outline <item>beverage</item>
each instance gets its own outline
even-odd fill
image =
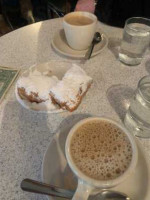
[[[77,129],[71,140],[70,147],[71,156],[75,164],[80,171],[87,176],[93,179],[100,180],[111,180],[116,178],[123,174],[127,169],[130,164],[132,157],[132,149],[131,144],[128,138],[124,132],[118,127],[116,125],[104,120],[98,121],[100,120],[93,120],[95,121],[85,123]]]
[[[139,85],[134,97],[131,101],[130,106],[127,112],[124,122],[126,127],[135,135],[141,137],[150,137],[150,78],[149,76],[145,76],[139,83]]]
[[[89,117],[89,118],[82,120],[75,125],[70,131],[68,135],[66,140],[65,151],[67,160],[70,167],[75,174],[78,178],[78,185],[75,193],[72,199],[78,199],[83,200],[87,199],[94,189],[98,188],[103,189],[111,188],[118,185],[122,182],[132,173],[135,168],[137,161],[138,153],[134,137],[122,126],[110,119],[102,117]]]
[[[82,26],[91,24],[93,21],[91,18],[85,16],[79,15],[75,16],[71,16],[66,18],[66,22],[72,25]]]
[[[97,18],[94,14],[87,12],[80,11],[76,12],[71,12],[64,16],[63,21],[63,25],[66,38],[68,44],[72,49],[79,50],[83,50],[87,49],[90,45],[93,39],[95,31],[96,31]]]
[[[146,22],[144,20],[144,19],[138,23],[138,19],[142,20],[140,19],[142,18],[132,18],[128,20],[127,21],[124,30],[123,37],[120,49],[119,56],[120,61],[121,61],[126,64],[131,65],[135,65],[140,64],[144,54],[149,44],[150,38],[150,28],[146,23],[147,21],[150,23],[148,19]]]

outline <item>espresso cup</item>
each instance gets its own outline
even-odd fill
[[[90,117],[79,122],[71,129],[67,137],[65,148],[66,157],[69,165],[73,172],[78,178],[78,185],[75,193],[72,200],[87,200],[89,196],[94,190],[111,188],[121,183],[132,173],[136,166],[138,156],[138,152],[134,136],[127,131],[123,126],[112,120],[107,118],[101,117]],[[94,163],[92,159],[98,155],[102,156],[100,159],[104,159],[104,162],[99,162],[100,166]],[[90,153],[93,151],[92,148],[99,148],[103,145],[105,151],[101,155],[101,153],[97,151],[99,149],[94,149],[94,155]],[[109,151],[107,153],[107,148],[110,150],[110,145],[114,148]],[[95,128],[90,128],[92,123]],[[122,171],[117,170],[122,166]],[[114,164],[113,168],[110,168],[110,164],[112,167],[112,163]],[[102,165],[107,166],[102,169]],[[116,171],[114,166],[118,166]],[[110,171],[114,173],[110,176]],[[81,156],[81,152],[84,152],[82,156]],[[89,174],[87,172],[92,169]],[[85,154],[86,158],[82,157]],[[117,149],[115,146],[112,145],[117,145]],[[109,158],[109,155],[113,156]],[[102,176],[104,178],[98,178]],[[84,131],[86,132],[84,136]],[[111,154],[106,154],[109,152]],[[84,165],[85,163],[86,160],[86,165]],[[99,137],[100,139],[96,139]],[[103,134],[105,135],[98,135]]]
[[[63,21],[63,26],[65,33],[66,38],[69,46],[73,49],[78,50],[83,50],[87,49],[90,45],[93,39],[95,31],[96,31],[97,18],[94,14],[87,12],[78,11],[76,12],[72,12],[64,16]]]

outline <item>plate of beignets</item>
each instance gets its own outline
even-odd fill
[[[71,112],[77,109],[83,98],[86,93],[90,87],[92,83],[92,78],[86,74],[86,72],[79,66],[75,64],[68,62],[50,61],[50,62],[38,65],[35,65],[24,71],[18,80],[16,84],[15,91],[16,97],[18,101],[24,108],[35,111],[40,112],[46,112],[53,113],[62,112],[67,110]]]

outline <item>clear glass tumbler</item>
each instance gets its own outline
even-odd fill
[[[141,63],[143,56],[149,44],[150,40],[150,20],[145,18],[138,17],[134,17],[126,20],[125,26],[124,28],[123,37],[120,48],[119,55],[119,60],[125,64],[130,65],[137,65]]]
[[[136,136],[139,137],[146,138],[150,138],[150,76],[145,76],[139,81],[138,86],[132,99],[130,103],[130,105],[125,117],[124,122],[125,125],[128,130]]]

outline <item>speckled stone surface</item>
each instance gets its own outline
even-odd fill
[[[23,192],[20,188],[20,183],[22,179],[29,177],[37,180],[41,180],[41,168],[43,156],[50,141],[57,128],[62,121],[73,114],[75,118],[78,117],[83,113],[90,113],[96,115],[104,115],[115,119],[119,121],[123,119],[129,101],[136,87],[138,81],[141,77],[150,73],[150,65],[149,50],[146,54],[141,65],[134,67],[129,67],[122,64],[117,60],[117,53],[122,33],[121,29],[108,26],[99,23],[98,25],[106,32],[109,37],[109,44],[107,48],[97,56],[89,60],[83,67],[88,74],[93,78],[94,82],[91,88],[84,99],[82,103],[76,111],[72,113],[67,112],[59,114],[38,114],[24,109],[16,100],[14,93],[14,84],[10,89],[0,106],[0,189],[0,199],[5,200],[46,200],[45,196]],[[0,65],[17,68],[26,68],[31,66],[31,65],[50,61],[51,59],[58,60],[71,60],[56,54],[51,47],[51,41],[56,31],[62,27],[62,19],[55,19],[34,24],[10,33],[0,38]],[[150,139],[140,140],[150,157]],[[72,60],[79,64],[80,60]],[[67,123],[70,123],[69,119]]]

